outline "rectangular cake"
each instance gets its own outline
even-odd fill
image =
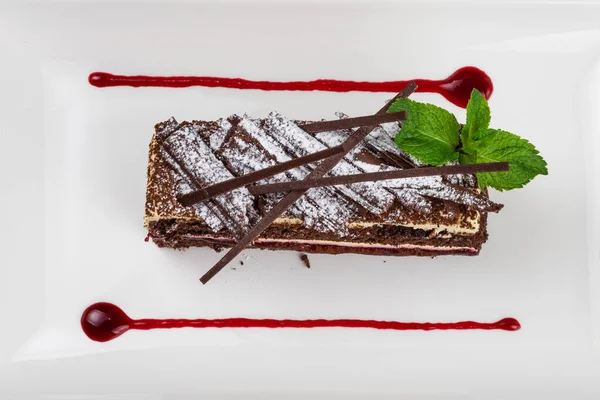
[[[340,144],[352,131],[343,130],[310,134],[299,127],[300,123],[273,112],[263,119],[235,115],[215,121],[198,121],[178,123],[173,119],[157,124],[150,144],[145,214],[145,225],[151,238],[158,246],[171,248],[208,247],[218,250],[231,246],[278,201],[283,197],[284,193],[254,196],[244,187],[189,207],[183,207],[176,197],[201,188]],[[487,238],[486,224],[488,212],[498,212],[503,206],[492,202],[485,191],[478,190],[475,176],[465,174],[401,179],[316,188],[312,188],[257,238],[251,247],[276,250],[292,250],[315,253],[355,253],[375,255],[406,255],[433,256],[447,254],[477,255]],[[388,123],[377,127],[362,143],[347,155],[327,176],[334,176],[422,167],[420,163],[398,149],[393,140],[400,127],[399,123]],[[303,179],[315,166],[311,165],[293,169],[258,183],[271,183]]]

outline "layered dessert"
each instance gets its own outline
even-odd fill
[[[181,196],[199,189],[341,144],[353,132],[349,129],[310,133],[301,128],[310,122],[290,120],[275,112],[261,119],[235,115],[214,121],[196,121],[179,123],[173,119],[157,124],[150,144],[145,214],[145,225],[151,238],[158,246],[171,248],[208,247],[219,250],[233,245],[283,197],[286,193],[271,193],[254,197],[247,188],[242,187],[205,201],[184,207],[178,200]],[[486,222],[488,212],[498,212],[503,206],[488,199],[487,190],[480,190],[473,174],[419,177],[311,188],[253,241],[250,247],[277,250],[294,250],[308,253],[434,256],[448,254],[477,255],[487,238]],[[346,155],[326,176],[338,176],[423,167],[424,165],[398,148],[394,141],[400,122],[378,125],[367,138]],[[257,183],[274,183],[304,179],[315,167],[316,163],[290,170]]]

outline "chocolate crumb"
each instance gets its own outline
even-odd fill
[[[243,265],[244,265],[244,262],[240,260],[240,264]]]
[[[310,261],[307,254],[301,254],[300,257],[302,261],[305,265],[306,267],[310,269],[311,267]]]

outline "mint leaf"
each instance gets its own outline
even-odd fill
[[[467,113],[466,119],[466,123],[462,129],[461,136],[463,147],[468,154],[471,147],[471,141],[474,140],[482,139],[482,135],[486,133],[489,127],[491,116],[489,107],[486,99],[477,89],[473,89],[466,109]]]
[[[459,154],[457,150],[459,143],[459,134],[460,126],[453,114],[439,107],[429,104],[415,102],[408,99],[398,99],[389,107],[388,112],[407,111],[407,117],[400,132],[395,136],[395,141],[399,148],[423,162],[434,166],[438,166],[458,159]]]
[[[510,171],[506,172],[481,173],[477,174],[480,187],[489,186],[501,191],[521,188],[539,174],[548,175],[547,164],[538,151],[530,142],[506,131],[494,129],[487,129],[478,136],[482,139],[472,141],[471,154],[461,154],[460,160],[461,164],[505,161],[509,162]]]

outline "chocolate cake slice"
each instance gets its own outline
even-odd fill
[[[234,115],[226,119],[177,123],[174,118],[158,124],[150,144],[145,222],[149,235],[158,246],[175,248],[210,247],[217,250],[232,246],[266,212],[283,197],[283,193],[254,196],[244,187],[185,208],[176,197],[201,188],[340,144],[350,135],[351,129],[309,134],[298,126],[307,123],[287,119],[274,111],[263,119]],[[277,250],[284,249],[315,253],[355,253],[377,255],[408,255],[431,256],[446,254],[477,255],[487,238],[486,223],[488,212],[498,212],[502,206],[489,200],[486,192],[481,192],[477,187],[475,176],[465,174],[401,179],[312,188],[255,240],[252,247]],[[420,163],[398,149],[392,139],[400,128],[398,123],[388,123],[377,127],[366,140],[349,153],[328,175],[334,176],[422,167]],[[259,182],[272,183],[304,179],[313,169],[314,164],[294,169]]]

